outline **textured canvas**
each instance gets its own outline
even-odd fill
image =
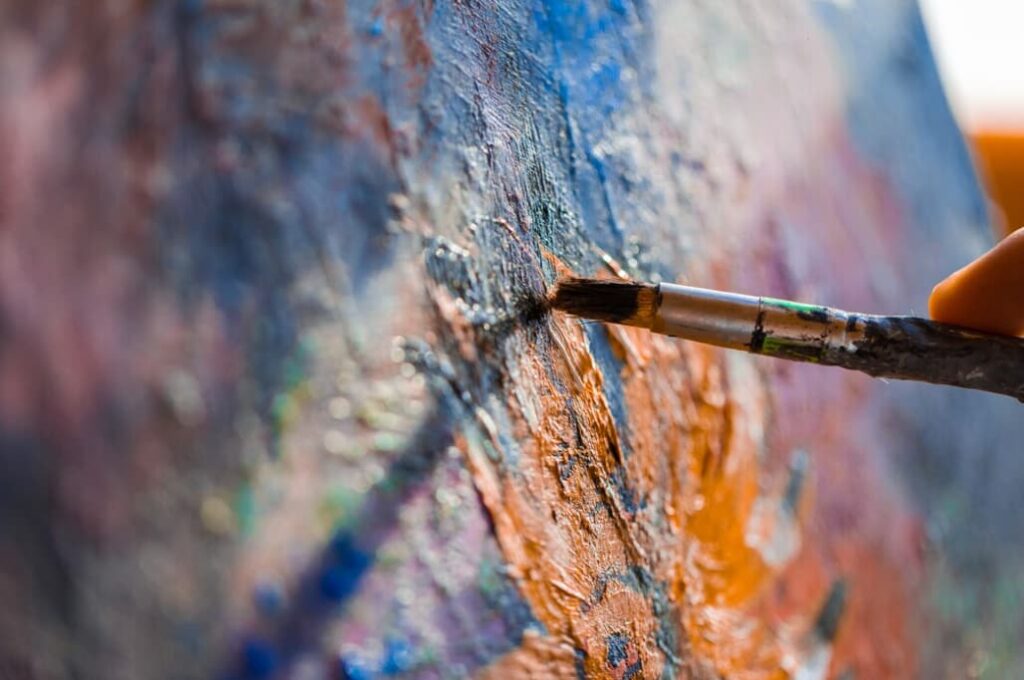
[[[638,277],[796,299],[876,313],[923,313],[930,285],[983,249],[991,238],[982,194],[943,95],[918,11],[910,0],[617,0],[572,2],[527,0],[127,0],[123,2],[0,3],[0,677],[17,679],[504,678],[1005,678],[1021,673],[1021,407],[1009,399],[873,380],[837,369],[782,363],[537,311],[535,302],[564,274]]]

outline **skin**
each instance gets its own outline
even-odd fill
[[[929,311],[934,320],[1004,335],[1024,336],[1024,229],[1009,236],[990,251],[962,269],[954,273],[935,287],[929,300]]]

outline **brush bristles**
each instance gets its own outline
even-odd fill
[[[616,323],[650,327],[657,311],[658,301],[657,287],[649,284],[613,280],[578,278],[565,278],[557,283],[550,300],[552,307],[580,317]]]

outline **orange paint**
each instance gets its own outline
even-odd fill
[[[749,610],[774,573],[747,539],[747,529],[759,488],[758,447],[745,423],[761,423],[764,415],[757,413],[762,396],[754,389],[753,399],[729,400],[724,353],[698,344],[686,343],[631,328],[613,326],[608,329],[625,366],[622,377],[630,413],[630,435],[635,449],[629,470],[650,485],[649,494],[665,493],[668,529],[658,538],[666,558],[661,576],[670,583],[693,654],[718,673],[735,677],[737,673],[760,678],[786,677],[780,669],[783,648],[768,624],[751,616]],[[733,384],[735,393],[749,392],[753,385]],[[682,536],[686,542],[679,547],[672,537]]]
[[[729,377],[720,352],[625,327],[609,327],[610,338],[623,363],[621,378],[629,414],[628,432],[621,431],[604,394],[604,381],[580,322],[557,313],[536,337],[526,337],[526,330],[511,338],[504,354],[509,382],[507,400],[520,450],[503,450],[490,415],[480,411],[458,440],[482,500],[494,522],[495,533],[513,579],[552,639],[583,652],[582,662],[590,678],[615,678],[639,665],[641,678],[660,678],[667,663],[681,664],[682,675],[730,674],[743,669],[747,677],[785,677],[780,665],[784,649],[770,622],[754,618],[752,607],[773,573],[744,536],[759,489],[758,449],[749,424],[763,421],[760,392],[740,403],[726,398]],[[442,321],[458,335],[468,332],[444,294],[435,290],[434,297]],[[614,635],[629,641],[611,666],[607,641]],[[678,640],[668,654],[659,644],[659,633],[668,627]],[[650,585],[640,585],[636,569],[649,572]],[[737,384],[730,387],[738,393],[750,386]],[[636,507],[622,497],[631,493]],[[627,490],[615,487],[618,477]],[[660,584],[663,596],[652,590]]]
[[[930,313],[935,320],[1006,335],[1019,335],[1024,333],[1024,231],[1012,234],[985,255],[952,275],[935,287],[929,303]]]

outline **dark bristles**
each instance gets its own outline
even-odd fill
[[[636,316],[642,305],[641,294],[654,288],[647,284],[614,280],[578,278],[566,278],[558,282],[551,297],[551,306],[577,316],[617,323],[627,321]]]

